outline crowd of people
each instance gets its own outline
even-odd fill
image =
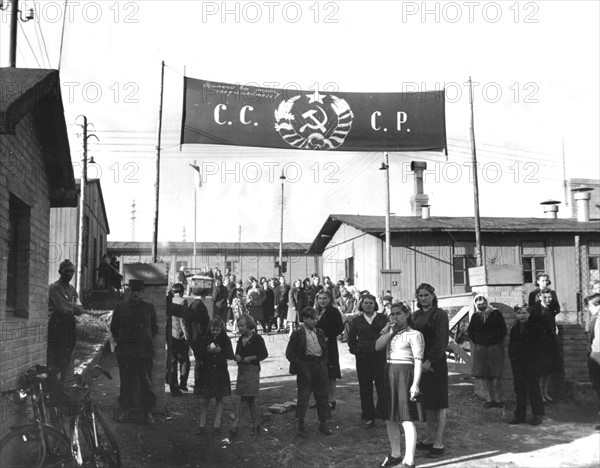
[[[415,292],[416,310],[388,295],[376,297],[368,291],[360,291],[347,279],[334,284],[326,277],[322,279],[317,275],[288,285],[285,278],[249,278],[245,285],[228,272],[221,277],[214,276],[214,287],[211,292],[194,286],[188,298],[185,285],[179,282],[172,286],[167,297],[167,326],[168,360],[166,380],[174,397],[188,391],[188,379],[191,372],[190,348],[195,358],[193,391],[201,400],[198,434],[206,433],[208,406],[214,398],[216,411],[211,433],[219,435],[222,416],[223,398],[232,394],[228,361],[234,361],[238,368],[235,393],[240,399],[235,419],[229,430],[230,436],[237,436],[246,407],[252,420],[252,434],[260,434],[260,418],[257,405],[262,360],[269,356],[263,335],[277,330],[291,333],[285,354],[290,364],[289,374],[296,375],[298,436],[309,437],[305,421],[311,395],[315,397],[319,430],[324,436],[334,433],[327,423],[332,411],[337,409],[336,383],[341,377],[339,347],[346,343],[356,362],[362,423],[365,429],[373,428],[378,420],[385,420],[391,450],[381,466],[414,467],[415,451],[424,451],[433,459],[444,454],[444,433],[448,406],[448,369],[446,351],[449,340],[448,312],[439,307],[435,287],[426,283],[419,284]],[[561,305],[546,273],[537,277],[538,287],[525,302],[514,307],[516,324],[508,331],[503,314],[492,306],[484,294],[476,293],[473,298],[474,309],[467,331],[471,345],[472,375],[482,380],[485,397],[484,408],[505,407],[500,396],[504,365],[504,341],[508,335],[508,354],[513,372],[516,407],[511,424],[527,423],[527,404],[529,399],[532,414],[528,422],[535,426],[543,421],[544,405],[553,401],[548,392],[550,379],[561,367],[556,321]],[[152,411],[155,401],[151,380],[154,336],[159,332],[154,307],[142,299],[143,281],[130,280],[128,299],[116,306],[110,328],[115,341],[121,381],[119,401],[121,422],[131,420],[133,407],[141,405],[145,422],[153,423]],[[50,287],[50,324],[74,323],[74,316],[83,310],[69,281],[76,268],[68,259],[59,268],[60,279]],[[600,293],[596,281],[593,293],[584,300],[589,313],[585,325],[592,351],[588,358],[589,375],[600,410]],[[74,333],[65,340],[49,340],[48,363],[67,376]],[[425,435],[418,441],[415,421],[426,422]],[[234,346],[228,333],[233,324],[237,341]],[[208,311],[204,298],[212,296],[212,314]]]

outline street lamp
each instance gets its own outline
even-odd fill
[[[280,177],[281,183],[281,199],[280,234],[279,257],[278,272],[278,276],[281,277],[282,275],[282,268],[283,246],[283,228],[284,206],[284,182],[286,179],[282,169],[282,172]]]
[[[20,17],[21,22],[27,22],[34,18],[34,10],[30,8],[24,18],[23,13],[18,7],[18,0],[12,0],[11,17],[10,21],[11,27],[10,34],[9,57],[9,67],[16,68],[16,56],[17,34],[17,21]],[[0,10],[6,11],[9,6],[4,4],[3,0],[0,0]]]
[[[99,141],[98,137],[94,134],[88,134],[88,122],[86,116],[80,115],[78,117],[83,117],[83,125],[80,126],[83,128],[83,148],[82,173],[80,183],[79,221],[79,233],[77,257],[77,268],[76,287],[78,295],[81,297],[82,289],[83,263],[83,250],[88,247],[84,243],[84,234],[85,228],[84,224],[85,214],[85,203],[86,199],[85,195],[87,183],[87,168],[88,164],[96,164],[92,157],[88,162],[88,140],[92,137]]]
[[[384,153],[385,161],[383,161],[379,170],[385,171],[386,189],[386,205],[385,228],[385,269],[390,271],[391,267],[391,260],[390,227],[390,194],[389,171],[389,160],[388,153],[386,152]]]

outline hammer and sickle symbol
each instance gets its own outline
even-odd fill
[[[311,110],[306,112],[301,116],[305,119],[311,119],[313,122],[313,124],[307,123],[300,128],[300,132],[304,132],[307,127],[313,130],[319,130],[322,132],[326,132],[327,130],[325,126],[328,120],[326,112],[319,106],[317,107],[321,112],[323,116],[323,120],[319,121],[315,114],[318,112],[315,110]]]

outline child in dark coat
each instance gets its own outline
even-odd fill
[[[517,404],[513,420],[509,423],[516,424],[525,422],[526,416],[527,395],[529,395],[533,415],[530,421],[530,425],[541,425],[544,409],[541,392],[539,387],[540,367],[546,339],[543,328],[537,323],[529,320],[530,314],[530,309],[525,303],[514,307],[517,323],[511,329],[508,349],[514,380],[514,389],[516,394]]]
[[[226,332],[225,322],[219,316],[215,316],[210,322],[209,327],[210,335],[206,336],[201,345],[200,354],[201,364],[202,400],[200,410],[200,422],[198,431],[201,435],[205,430],[208,405],[211,398],[216,398],[216,412],[213,430],[214,435],[219,434],[222,414],[223,397],[231,395],[230,378],[226,360],[233,360],[234,356],[231,341]]]

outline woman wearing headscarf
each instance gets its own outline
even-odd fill
[[[489,305],[488,298],[483,294],[479,293],[474,296],[473,301],[476,310],[472,316],[467,331],[472,347],[472,376],[482,379],[486,400],[484,408],[505,407],[500,399],[501,384],[504,367],[504,349],[503,340],[507,333],[506,323],[501,312]]]

